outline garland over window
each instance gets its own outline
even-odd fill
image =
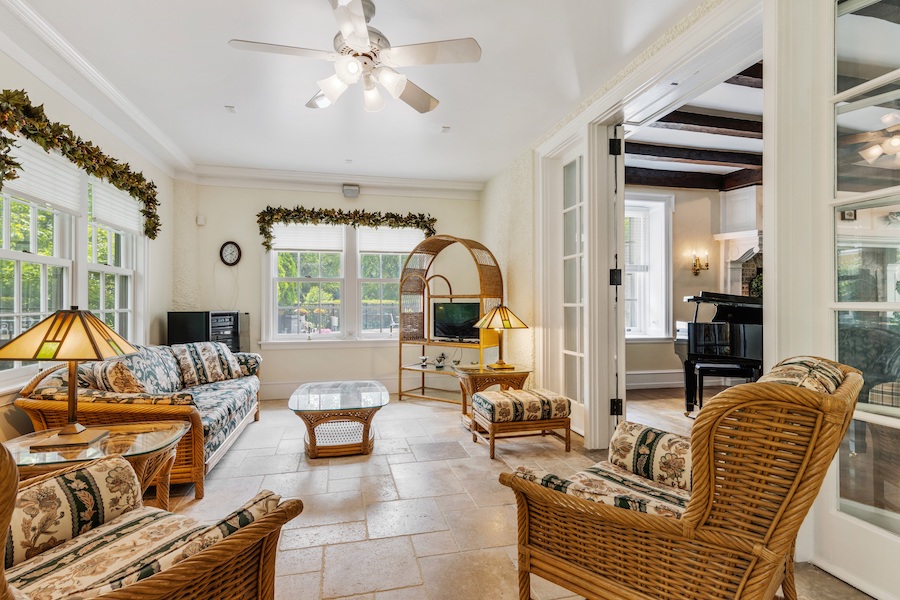
[[[260,233],[263,237],[263,245],[267,251],[272,249],[273,238],[273,225],[277,223],[292,224],[314,224],[347,225],[358,227],[416,228],[422,230],[426,237],[434,236],[436,219],[424,213],[402,215],[395,213],[368,212],[357,210],[347,212],[337,209],[309,209],[298,206],[292,209],[282,207],[274,208],[269,206],[256,215]]]
[[[33,106],[24,90],[3,90],[0,94],[0,190],[4,181],[18,178],[17,169],[22,166],[9,155],[15,144],[13,139],[3,134],[3,130],[13,134],[17,133],[38,145],[47,152],[55,150],[92,176],[104,179],[117,188],[127,193],[143,204],[141,211],[144,218],[144,234],[151,239],[155,239],[161,226],[157,211],[158,203],[155,183],[145,179],[142,173],[134,173],[128,165],[106,155],[90,141],[82,140],[66,125],[49,121],[44,112],[43,105]]]

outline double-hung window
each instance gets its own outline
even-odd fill
[[[142,222],[139,202],[105,182],[93,179],[59,154],[46,152],[27,140],[18,139],[11,154],[21,165],[18,178],[6,181],[0,193],[0,344],[14,338],[57,310],[76,305],[86,306],[124,337],[134,339],[135,258]],[[17,361],[1,361],[0,382],[19,380],[37,369],[35,365]]]
[[[639,194],[626,192],[624,237],[625,249],[625,278],[624,285],[626,338],[630,340],[663,338],[671,336],[671,217],[674,199],[669,195]]]
[[[390,337],[398,321],[400,272],[408,254],[424,238],[420,230],[320,225],[276,225],[273,229],[273,249],[269,254],[270,267],[268,289],[271,295],[263,338],[268,341],[347,339]]]

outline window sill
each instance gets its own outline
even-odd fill
[[[646,337],[626,337],[626,344],[637,343],[635,344],[654,343],[673,343],[675,339],[671,336],[653,337],[648,336]]]
[[[263,350],[291,350],[314,347],[318,349],[363,348],[378,348],[397,347],[399,340],[398,338],[373,338],[351,339],[341,339],[333,338],[331,339],[313,339],[309,340],[301,339],[294,340],[260,341],[258,346]]]

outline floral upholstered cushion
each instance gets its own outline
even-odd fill
[[[130,464],[122,457],[110,457],[86,464],[84,468],[30,485],[26,482],[18,493],[6,542],[5,568],[11,567],[46,551],[142,505],[140,484]]]
[[[689,438],[646,426],[641,424],[624,421],[619,423],[610,442],[609,453],[609,462],[646,479],[683,490],[691,491],[691,455]]]
[[[485,391],[474,394],[472,398],[472,408],[493,423],[504,422],[553,419],[569,417],[571,399],[548,390],[539,388],[525,390]]]
[[[264,490],[242,507],[218,522],[211,524],[153,508],[139,508],[20,564],[6,572],[8,580],[22,591],[40,599],[73,598],[89,598],[118,589],[156,574],[211,546],[265,515],[277,506],[281,497]]]
[[[137,354],[124,357],[121,362],[127,366],[137,380],[141,382],[146,393],[174,393],[184,388],[179,367],[171,348],[167,346],[134,346],[140,350]]]
[[[832,395],[843,380],[843,374],[839,368],[827,361],[815,357],[805,356],[799,356],[784,360],[776,365],[771,371],[760,378],[758,382],[771,382],[797,386]]]
[[[170,346],[180,369],[185,388],[213,382],[229,380],[242,376],[241,367],[227,346],[220,342],[198,342],[186,344],[177,344]]]
[[[601,462],[566,479],[548,472],[529,469],[525,467],[518,467],[513,475],[554,490],[590,501],[635,511],[677,519],[681,518],[690,499],[690,492],[651,481],[608,462]]]
[[[93,372],[98,390],[123,393],[143,393],[147,391],[142,382],[138,380],[127,366],[118,360],[109,360],[107,361],[98,361],[93,363]]]
[[[78,403],[89,402],[116,404],[149,404],[172,405],[189,405],[194,404],[192,393],[183,391],[170,394],[124,393],[113,392],[91,389],[79,388],[77,398]],[[67,402],[68,398],[68,387],[42,387],[33,391],[28,397],[34,399]]]
[[[205,455],[207,459],[226,441],[231,433],[256,406],[253,400],[257,397],[259,389],[259,378],[252,376],[198,386],[191,388],[197,408],[200,413],[205,443]]]
[[[261,365],[262,359],[261,355],[256,353],[242,352],[232,353],[240,366],[241,374],[244,376],[257,375]]]

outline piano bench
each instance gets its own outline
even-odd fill
[[[694,370],[697,381],[697,406],[699,410],[703,405],[703,381],[705,376],[736,377],[742,377],[748,380],[756,380],[759,376],[758,368],[751,366],[736,364],[710,363],[697,363]]]

